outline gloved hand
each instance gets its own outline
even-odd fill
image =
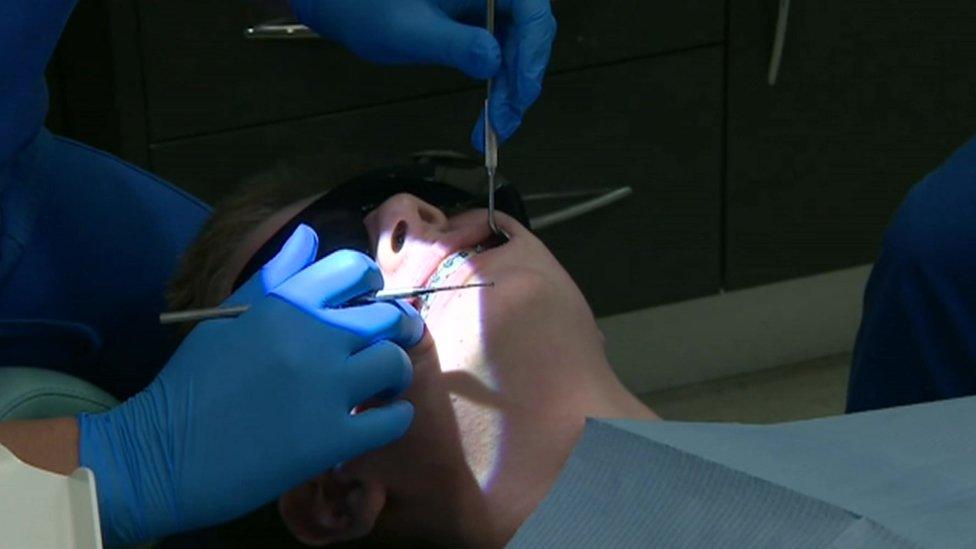
[[[251,310],[237,318],[206,321],[192,331],[150,387],[108,413],[79,416],[80,462],[95,472],[104,539],[110,543],[130,543],[226,521],[264,504],[285,491],[343,461],[403,436],[414,415],[411,403],[399,401],[355,415],[349,410],[377,395],[391,399],[405,389],[412,379],[412,367],[403,349],[386,339],[408,346],[418,342],[424,329],[418,315],[408,305],[383,303],[337,308],[349,299],[383,287],[383,279],[375,262],[359,252],[339,251],[309,266],[319,243],[313,230],[301,225],[271,262],[227,301],[227,305],[251,303]]]
[[[501,141],[507,140],[518,128],[526,111],[540,95],[557,26],[548,0],[496,0],[496,38],[484,29],[486,0],[291,0],[297,18],[321,35],[337,41],[359,56],[374,62],[389,64],[438,64],[456,68],[475,78],[496,77],[491,108],[493,126]],[[483,151],[484,117],[483,111],[472,133],[472,142],[479,151]]]

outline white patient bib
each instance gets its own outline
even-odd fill
[[[6,448],[0,444],[0,546],[7,548],[39,548],[100,549],[102,545],[98,515],[94,476],[89,469],[79,468],[69,477],[45,471],[24,463]]]

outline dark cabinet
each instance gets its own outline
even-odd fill
[[[153,142],[335,112],[478,87],[482,84],[447,69],[408,67],[382,67],[363,62],[333,43],[323,40],[254,41],[245,39],[244,28],[287,15],[287,1],[181,0],[125,0],[134,3],[140,33],[138,46],[142,52],[150,140]],[[597,3],[580,0],[561,0],[552,4],[561,24],[551,66],[552,73],[702,45],[720,43],[724,33],[722,0],[695,0],[668,3],[633,0],[613,0]]]
[[[138,115],[140,108],[124,108],[119,101],[126,99],[117,92],[117,55],[112,46],[113,37],[107,0],[82,0],[77,5],[66,28],[62,34],[56,51],[48,67],[49,110],[47,124],[52,131],[84,142],[90,145],[116,153],[123,151],[120,121],[126,116]],[[141,160],[146,156],[143,154],[136,159]]]
[[[884,227],[908,188],[936,166],[976,129],[976,3],[969,0],[828,0],[816,2],[792,2],[778,82],[769,86],[767,76],[779,2],[775,0],[737,0],[729,3],[728,107],[725,239],[725,281],[728,288],[740,288],[874,261]]]

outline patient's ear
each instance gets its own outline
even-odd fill
[[[292,490],[279,498],[278,505],[280,514],[287,527],[298,540],[308,545],[319,546],[352,540],[369,534],[385,504],[387,490],[376,480],[346,479],[331,471]]]

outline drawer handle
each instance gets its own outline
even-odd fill
[[[528,194],[523,197],[523,201],[528,202],[562,199],[584,198],[588,196],[596,197],[559,210],[530,219],[530,225],[533,231],[541,230],[563,222],[571,220],[620,201],[634,193],[633,189],[628,186],[612,189],[599,189]]]
[[[289,40],[318,39],[319,35],[306,26],[301,24],[278,20],[275,20],[244,29],[244,36],[250,40]]]
[[[779,10],[768,74],[768,83],[771,87],[776,85],[784,51],[790,8],[790,0],[780,0],[779,5]]]

